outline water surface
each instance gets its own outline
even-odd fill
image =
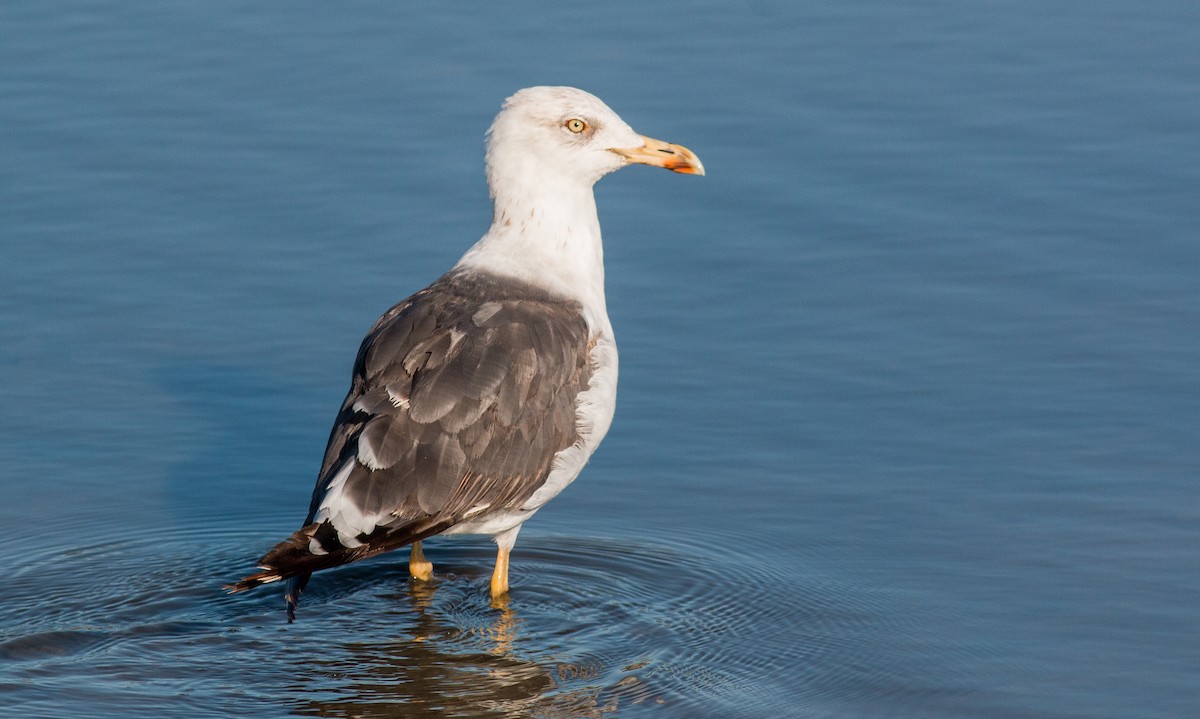
[[[286,4],[9,3],[0,8],[0,534],[0,702],[18,716],[907,717],[1185,717],[1200,705],[1200,506],[1195,489],[1200,428],[1200,135],[1200,9],[1186,2],[1047,4],[1017,1],[966,7],[958,3],[618,3],[409,11],[389,3],[304,8]],[[483,232],[490,217],[482,174],[482,134],[506,94],[543,82],[577,85],[600,95],[639,131],[693,147],[710,173],[701,180],[631,167],[597,186],[606,239],[609,306],[622,352],[620,401],[612,432],[578,482],[526,526],[514,553],[512,602],[496,609],[485,598],[493,546],[480,538],[431,541],[436,583],[413,585],[400,554],[316,576],[294,626],[271,589],[229,598],[219,590],[299,524],[358,340],[381,310],[439,275]]]

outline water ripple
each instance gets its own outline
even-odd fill
[[[701,537],[674,536],[666,542],[626,537],[523,537],[512,559],[512,600],[494,607],[487,596],[493,545],[479,540],[434,540],[427,550],[436,567],[435,582],[424,584],[410,580],[402,553],[316,576],[294,626],[285,624],[278,590],[269,589],[230,598],[219,591],[269,539],[208,526],[126,533],[121,542],[98,543],[63,551],[25,554],[13,570],[0,623],[0,657],[11,661],[1,678],[20,707],[120,705],[149,691],[203,697],[205,706],[242,712],[247,706],[275,706],[294,713],[325,716],[572,717],[626,716],[654,706],[655,715],[682,716],[719,707],[738,716],[773,716],[784,695],[797,707],[827,707],[873,686],[884,688],[913,678],[896,676],[878,642],[881,635],[916,636],[920,627],[905,627],[890,599],[837,583],[804,567],[725,552],[718,558]]]

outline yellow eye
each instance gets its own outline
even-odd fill
[[[572,118],[565,121],[564,126],[571,132],[576,134],[584,132],[587,128],[587,123],[580,119],[576,118]]]

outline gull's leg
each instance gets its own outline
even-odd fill
[[[494,602],[505,596],[509,591],[508,570],[510,551],[514,544],[521,525],[515,527],[495,536],[495,540],[498,546],[498,550],[496,562],[490,585],[490,596]]]
[[[410,553],[410,564],[409,562],[410,573],[414,579],[421,581],[431,581],[433,566],[425,557],[423,553],[420,540],[412,543]]]
[[[495,600],[508,593],[509,586],[508,581],[508,568],[510,551],[509,548],[501,546],[498,550],[495,566],[490,585],[490,594],[492,599]]]

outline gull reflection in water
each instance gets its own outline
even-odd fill
[[[303,715],[341,717],[518,717],[532,715],[540,717],[609,717],[617,707],[614,699],[603,705],[600,697],[608,692],[600,683],[584,681],[582,686],[566,687],[562,684],[580,684],[579,667],[547,660],[542,664],[518,652],[522,620],[507,596],[488,605],[473,588],[460,593],[434,582],[412,582],[405,595],[407,607],[390,617],[407,636],[383,641],[343,641],[321,657],[313,657],[314,673],[321,679],[297,688],[295,712]],[[452,596],[439,597],[440,590]]]

